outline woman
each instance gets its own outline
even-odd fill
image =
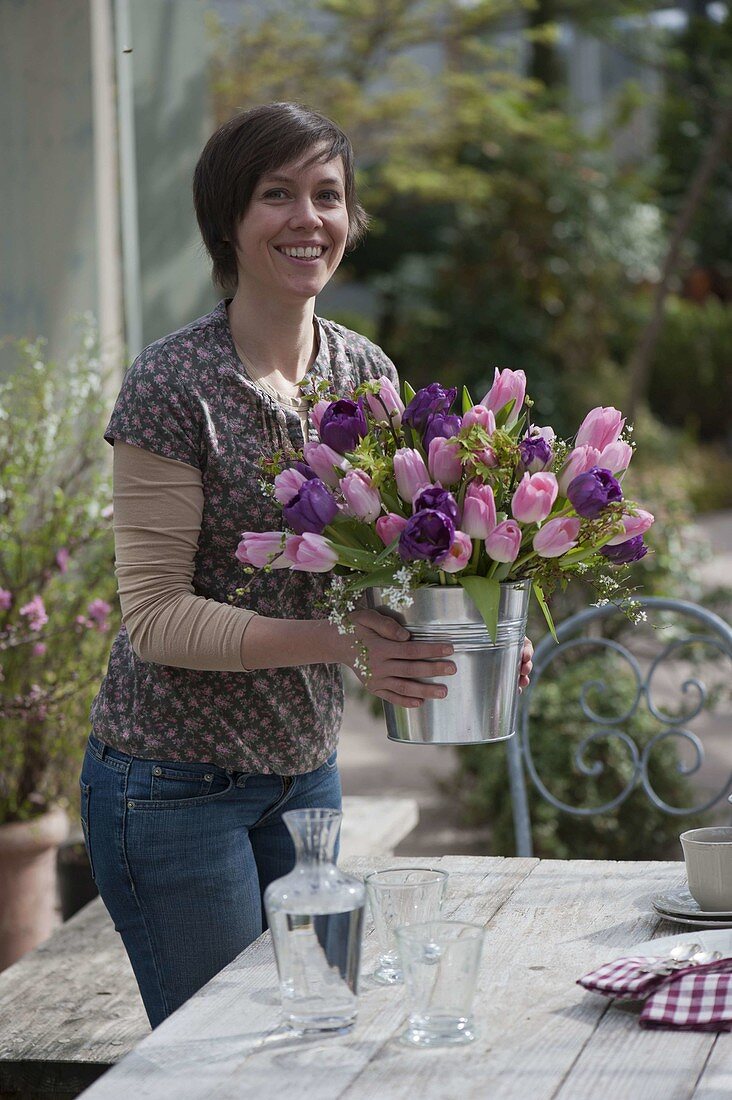
[[[128,371],[104,437],[114,446],[114,517],[117,575],[124,623],[112,648],[107,674],[92,708],[92,730],[81,774],[82,820],[96,883],[127,949],[153,1028],[260,934],[264,926],[261,897],[268,883],[291,869],[294,854],[281,814],[290,808],[341,807],[336,751],[343,699],[340,665],[353,665],[361,641],[369,653],[370,692],[409,707],[446,692],[428,678],[454,673],[449,648],[410,642],[408,631],[372,610],[354,612],[355,636],[340,635],[317,608],[328,582],[322,575],[275,570],[254,580],[243,608],[229,601],[242,578],[234,553],[242,530],[269,530],[281,525],[281,512],[261,487],[260,457],[287,446],[301,447],[310,427],[298,384],[325,378],[339,394],[368,378],[397,378],[394,366],[379,348],[355,333],[314,315],[315,298],[365,231],[366,217],[355,196],[351,143],[335,123],[297,104],[270,104],[239,115],[212,134],[195,168],[194,197],[198,222],[219,288],[235,288],[211,313],[147,347]],[[522,682],[531,666],[527,652]]]

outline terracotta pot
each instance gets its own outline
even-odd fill
[[[67,814],[62,809],[55,809],[32,820],[0,825],[0,970],[6,968],[23,955],[49,937],[57,924],[56,907],[56,869],[57,849],[70,832]]]

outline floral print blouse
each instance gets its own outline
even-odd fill
[[[119,440],[200,469],[205,499],[193,583],[195,594],[226,603],[246,579],[234,554],[242,531],[282,529],[282,512],[275,502],[261,491],[259,457],[289,444],[298,449],[304,443],[298,415],[277,403],[248,378],[234,347],[224,299],[210,313],[148,346],[128,369],[104,436],[109,443]],[[134,652],[123,624],[113,644],[107,672],[91,710],[92,727],[99,738],[122,751],[148,759],[207,762],[244,772],[294,775],[317,769],[336,747],[343,709],[343,687],[339,665],[322,664],[241,672],[197,671],[143,661]],[[315,318],[321,344],[308,376],[314,383],[329,378],[333,392],[342,396],[362,381],[385,374],[396,384],[396,369],[381,349],[365,338],[328,320]],[[244,598],[234,602],[267,617],[305,619],[325,616],[320,604],[329,583],[328,575],[278,570],[257,575]]]

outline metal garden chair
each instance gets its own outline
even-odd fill
[[[705,753],[701,738],[691,727],[713,698],[732,683],[732,628],[719,616],[695,604],[675,599],[638,597],[648,620],[635,626],[612,604],[583,610],[557,626],[558,645],[549,634],[536,647],[531,684],[520,698],[517,734],[506,743],[517,855],[533,855],[526,776],[544,799],[565,813],[585,817],[614,810],[639,788],[655,806],[666,813],[681,816],[708,810],[732,790],[732,771],[719,776],[720,788],[695,806],[672,806],[653,788],[653,753],[670,741],[677,749],[675,765],[681,775],[692,776],[704,765]],[[532,700],[543,678],[552,674],[552,664],[578,658],[581,649],[601,655],[604,668],[602,678],[589,678],[582,686],[577,700],[567,699],[568,712],[571,706],[589,730],[574,750],[574,766],[582,776],[605,776],[607,763],[597,756],[603,744],[622,748],[631,773],[617,793],[598,806],[575,806],[557,798],[543,782],[532,753],[531,728],[539,720],[532,713]],[[659,728],[644,745],[638,746],[626,727],[643,707]],[[621,675],[632,682],[635,698],[617,714],[607,705]],[[703,662],[707,682],[694,674]]]

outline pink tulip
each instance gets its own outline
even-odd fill
[[[279,503],[286,506],[297,494],[301,486],[307,478],[299,471],[292,468],[288,468],[277,475],[274,480],[274,494]]]
[[[507,369],[500,371],[495,367],[494,381],[492,387],[482,399],[480,404],[486,406],[497,415],[511,399],[516,401],[506,422],[506,427],[511,427],[518,420],[524,401],[526,390],[526,376],[523,370],[514,371]]]
[[[511,508],[514,519],[524,523],[539,523],[547,518],[558,495],[558,486],[556,477],[551,472],[544,471],[531,474],[525,473],[512,497]]]
[[[522,539],[521,531],[517,523],[513,520],[507,520],[498,524],[485,540],[485,545],[488,555],[492,560],[506,563],[515,561],[518,555]]]
[[[341,481],[340,486],[352,514],[363,521],[374,522],[381,514],[381,500],[378,492],[370,476],[359,468],[348,472]]]
[[[310,442],[304,445],[303,452],[305,461],[315,472],[321,480],[332,487],[338,487],[340,480],[337,470],[346,472],[351,468],[351,464],[345,457],[334,450],[326,444]]]
[[[380,386],[379,395],[366,394],[366,401],[373,415],[377,421],[385,422],[388,418],[395,427],[401,426],[401,417],[405,407],[388,376],[384,375],[378,379]]]
[[[461,527],[470,536],[476,538],[487,538],[496,526],[496,511],[494,495],[491,486],[473,482],[468,487],[464,500]]]
[[[539,556],[547,558],[557,557],[576,546],[580,527],[580,520],[576,518],[556,518],[545,523],[533,538],[533,548]]]
[[[490,436],[496,431],[495,417],[493,411],[482,404],[478,404],[467,410],[463,417],[462,424],[462,428],[469,428],[478,423],[486,432]]]
[[[428,450],[428,466],[430,475],[435,481],[439,481],[443,487],[457,485],[462,475],[463,467],[459,452],[459,445],[442,437],[435,437],[430,442]]]
[[[394,472],[398,493],[403,500],[410,502],[421,488],[431,484],[431,480],[426,466],[418,451],[410,448],[402,448],[396,451],[393,461]]]
[[[602,468],[609,469],[612,473],[616,475],[627,470],[633,454],[633,450],[630,445],[620,440],[618,440],[603,448],[597,464]]]
[[[7,610],[11,607],[13,600],[12,591],[0,588],[0,610]]]
[[[460,571],[469,564],[472,554],[472,541],[464,531],[456,530],[453,542],[446,556],[439,560],[439,568],[446,572],[452,573]]]
[[[595,448],[584,445],[575,448],[569,453],[558,476],[558,484],[560,493],[564,496],[571,481],[576,477],[599,464],[600,452]]]
[[[324,536],[309,532],[299,535],[292,535],[287,538],[284,556],[294,571],[319,572],[328,572],[337,564],[338,558],[330,542]]]
[[[321,420],[325,411],[332,402],[325,400],[320,400],[314,405],[310,411],[310,418],[311,422],[319,434]]]
[[[235,552],[237,559],[244,564],[259,568],[269,565],[273,568],[288,568],[291,564],[285,557],[283,553],[285,542],[285,537],[282,531],[272,531],[268,532],[243,532],[241,540]]]
[[[588,445],[600,451],[617,440],[624,425],[625,420],[619,410],[612,407],[596,407],[587,414],[579,428],[576,439],[576,446]]]
[[[622,518],[624,533],[609,540],[608,545],[618,545],[646,532],[654,522],[655,518],[652,513],[642,509],[638,509],[637,515],[632,516],[628,514],[624,514]]]
[[[389,546],[401,533],[408,521],[404,518],[394,513],[387,513],[376,521],[375,528],[378,535],[385,546]]]

